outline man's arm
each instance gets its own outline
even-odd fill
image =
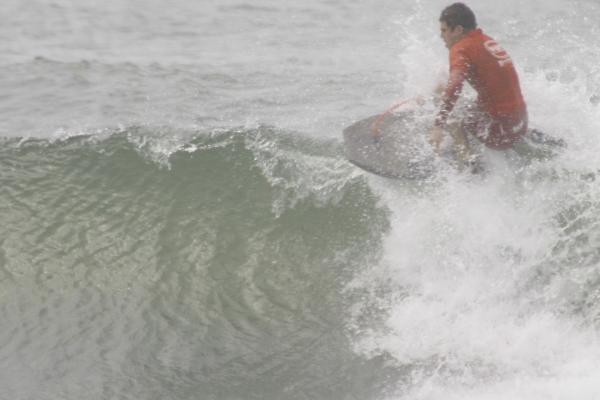
[[[461,93],[467,71],[469,67],[469,63],[467,58],[464,54],[464,50],[455,46],[450,50],[450,70],[449,79],[443,95],[441,107],[434,124],[439,127],[443,127],[447,120],[448,116],[453,109]]]
[[[435,152],[439,154],[441,144],[443,137],[443,128],[445,127],[448,116],[454,107],[460,95],[469,66],[468,61],[464,54],[463,49],[455,46],[450,50],[450,75],[442,97],[440,110],[436,118],[435,123],[430,132],[430,142],[433,147]]]

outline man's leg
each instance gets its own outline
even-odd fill
[[[467,137],[467,135],[460,123],[453,123],[448,125],[448,130],[453,139],[454,143],[454,153],[459,165],[459,168],[462,169],[470,164],[472,158],[472,154]]]

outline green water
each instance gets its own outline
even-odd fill
[[[24,396],[67,399],[72,398],[241,399],[370,398],[379,394],[398,372],[387,367],[382,357],[368,360],[354,354],[346,319],[351,295],[343,290],[358,269],[378,259],[382,239],[389,227],[388,216],[361,176],[339,158],[337,144],[293,143],[296,152],[289,153],[291,138],[265,129],[225,132],[209,136],[199,135],[169,157],[155,152],[138,129],[106,136],[103,140],[79,137],[54,142],[6,140],[0,151],[0,238],[0,281],[3,328],[0,334],[1,367],[13,379],[0,392],[18,399]],[[300,194],[296,191],[306,185],[296,179],[327,182]],[[317,162],[335,168],[302,169]]]

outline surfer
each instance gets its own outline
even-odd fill
[[[494,40],[477,28],[475,16],[471,9],[462,3],[454,3],[443,10],[439,19],[441,36],[450,52],[449,78],[442,94],[440,109],[430,133],[430,142],[439,155],[444,129],[451,133],[458,150],[458,158],[464,162],[469,162],[471,158],[467,135],[473,135],[489,148],[501,150],[509,148],[526,133],[528,125],[527,109],[520,88],[518,76],[508,53]],[[450,124],[447,120],[459,97],[465,80],[475,89],[478,95],[476,103],[467,107],[466,115],[460,123]]]

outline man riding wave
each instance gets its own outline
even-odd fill
[[[441,36],[450,52],[449,78],[442,95],[441,105],[433,127],[430,132],[430,141],[435,151],[439,154],[444,130],[448,129],[459,148],[459,158],[463,161],[467,161],[471,155],[466,134],[473,135],[489,148],[501,150],[509,148],[527,132],[528,124],[527,109],[521,91],[518,76],[510,56],[495,40],[485,34],[477,26],[474,13],[464,3],[454,3],[443,10],[439,19]],[[447,126],[447,120],[459,97],[465,80],[473,87],[478,95],[476,103],[467,108],[467,114],[457,126]]]

